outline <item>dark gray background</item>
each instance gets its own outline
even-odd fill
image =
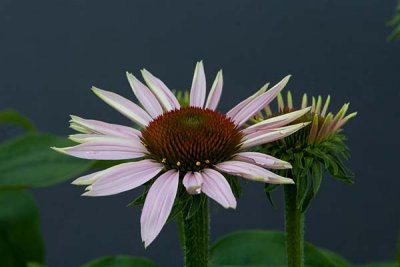
[[[289,86],[296,97],[305,91],[313,94],[332,94],[332,109],[336,111],[344,102],[351,101],[351,111],[359,111],[358,117],[345,127],[353,157],[349,163],[356,174],[356,185],[349,186],[328,178],[324,179],[321,191],[308,213],[306,235],[308,240],[316,244],[337,251],[355,263],[393,259],[399,225],[399,180],[398,172],[399,130],[400,42],[385,42],[390,30],[384,23],[394,14],[395,1],[371,0],[265,1],[111,1],[57,0],[35,1],[0,0],[0,108],[12,107],[30,116],[42,130],[62,134],[70,133],[68,126],[68,114],[72,114],[118,122],[127,122],[122,117],[95,97],[89,89],[93,85],[132,97],[124,72],[128,70],[137,74],[144,66],[160,77],[172,88],[186,89],[190,87],[195,60],[204,59],[209,85],[219,67],[224,69],[225,83],[221,109],[226,110],[261,86],[266,81],[276,82],[286,74],[294,74]],[[140,191],[134,191],[110,197],[94,198],[79,197],[83,189],[65,183],[49,188],[34,190],[41,209],[48,267],[76,266],[96,257],[108,254],[127,254],[150,257],[163,266],[181,266],[181,257],[174,223],[167,225],[153,244],[145,251],[140,241],[139,210],[124,207]],[[225,210],[215,206],[212,210],[212,239],[238,229],[282,229],[283,222],[282,203],[278,201],[278,209],[274,210],[267,204],[261,184],[249,183],[244,187],[244,197],[240,199],[237,211]],[[281,199],[280,192],[274,196]]]

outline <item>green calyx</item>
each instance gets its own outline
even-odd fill
[[[291,123],[293,124],[304,122],[311,121],[311,124],[301,129],[295,133],[283,139],[257,147],[256,150],[279,158],[292,164],[293,168],[289,170],[280,170],[279,173],[284,176],[294,179],[297,189],[296,195],[298,208],[303,212],[307,209],[311,201],[318,192],[321,182],[323,174],[327,172],[332,176],[344,182],[349,184],[353,183],[353,175],[349,169],[345,166],[345,162],[350,156],[349,150],[345,143],[346,138],[342,131],[343,125],[356,116],[356,112],[346,115],[350,104],[344,104],[337,114],[329,113],[328,109],[330,101],[329,95],[323,103],[321,96],[311,98],[311,112]],[[286,106],[282,95],[277,96],[278,108],[278,112],[273,112],[270,107],[266,107],[265,111],[251,121],[253,123],[300,109],[294,107],[292,96],[289,91],[287,94]],[[272,204],[271,193],[278,185],[266,185],[265,190],[268,198]],[[306,94],[303,97],[301,104],[302,109],[308,107],[308,98]]]

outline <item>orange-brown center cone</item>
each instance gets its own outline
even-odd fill
[[[188,107],[177,110],[173,110],[161,115],[151,122],[142,132],[142,140],[149,152],[148,157],[164,164],[170,169],[178,169],[182,171],[197,171],[214,164],[231,159],[233,155],[239,151],[241,141],[243,136],[231,120],[224,115],[211,110],[194,107]]]

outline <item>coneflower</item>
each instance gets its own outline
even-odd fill
[[[286,137],[309,124],[305,122],[284,126],[309,112],[309,108],[272,119],[270,123],[266,122],[251,127],[251,131],[243,127],[246,122],[275,98],[289,80],[289,75],[267,92],[267,85],[251,96],[240,103],[225,114],[219,113],[216,109],[222,93],[223,79],[222,70],[218,73],[206,99],[206,80],[202,61],[198,62],[195,69],[189,99],[190,105],[182,108],[177,99],[164,83],[146,70],[141,70],[146,86],[128,72],[127,77],[133,91],[142,107],[121,96],[111,92],[93,88],[94,93],[111,106],[130,119],[139,126],[140,130],[125,126],[118,125],[72,116],[70,127],[82,133],[70,136],[71,140],[81,143],[75,146],[55,149],[63,153],[80,158],[99,160],[125,160],[136,159],[132,162],[123,163],[101,171],[78,178],[72,183],[78,185],[87,185],[85,196],[102,196],[115,194],[130,190],[144,184],[149,185],[141,217],[141,230],[142,238],[146,247],[155,239],[168,219],[182,184],[187,192],[186,196],[204,194],[213,199],[225,208],[236,208],[236,199],[224,174],[239,176],[247,179],[276,184],[294,183],[292,179],[275,174],[267,169],[283,169],[292,167],[289,163],[265,154],[254,152],[245,152],[250,148]],[[207,250],[200,248],[186,250],[190,253],[203,253],[197,266],[206,266]],[[196,224],[207,221],[200,217],[196,223],[195,218],[190,221],[191,226],[184,230],[189,231]],[[189,261],[196,257],[188,255]],[[184,235],[191,236],[187,231]]]

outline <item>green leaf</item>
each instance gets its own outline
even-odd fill
[[[21,127],[26,130],[31,132],[36,131],[36,127],[34,125],[28,118],[17,112],[13,110],[5,110],[0,112],[0,124],[3,123],[7,123],[14,124]]]
[[[39,214],[33,197],[25,191],[21,190],[16,190],[14,191],[4,191],[0,192],[0,266],[9,267],[7,266],[13,267],[26,266],[28,262],[32,262],[43,263],[44,253],[43,243],[41,239],[39,224]]]
[[[71,145],[71,142],[64,138],[52,135],[38,134],[28,134],[24,135],[0,145],[0,189],[4,189],[30,187],[38,187],[47,186],[66,181],[90,169],[93,163],[93,161],[79,159],[61,154],[49,148],[52,146],[57,146],[61,147]]]
[[[371,263],[373,264],[358,265],[355,267],[397,267],[396,263]]]
[[[151,261],[145,258],[128,256],[118,255],[120,256],[108,256],[97,259],[83,265],[80,267],[157,267],[157,265]]]
[[[217,241],[211,248],[210,265],[212,267],[287,267],[285,240],[285,233],[277,231],[240,231],[228,235]],[[350,267],[349,263],[339,256],[331,252],[317,248],[309,243],[305,243],[305,263],[306,267]]]

